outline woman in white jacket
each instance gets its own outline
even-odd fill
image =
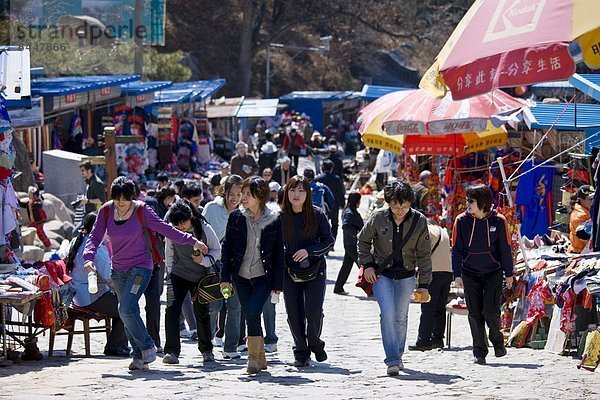
[[[241,186],[243,179],[238,175],[233,174],[227,177],[223,186],[223,195],[217,197],[212,201],[206,204],[202,214],[211,226],[220,242],[222,242],[225,234],[229,214],[238,207],[241,200]],[[228,298],[225,302],[225,308],[223,302],[210,302],[211,316],[218,315],[220,320],[218,324],[221,338],[225,335],[225,340],[223,344],[223,357],[226,359],[233,359],[240,358],[237,348],[240,337],[241,311],[241,306],[236,292],[234,295]],[[217,320],[211,320],[211,326],[214,332],[217,326]],[[223,307],[226,313],[218,313]]]

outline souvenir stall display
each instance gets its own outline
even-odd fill
[[[600,297],[600,253],[590,253],[582,255],[558,253],[565,240],[556,238],[550,241],[555,244],[539,242],[526,250],[530,270],[526,267],[521,254],[516,265],[518,279],[513,291],[505,290],[502,320],[507,332],[509,345],[516,347],[530,347],[534,349],[541,349],[563,355],[573,356],[581,360],[576,367],[594,371],[600,362],[600,338],[598,329]]]
[[[35,335],[42,331],[33,331],[31,317],[35,309],[40,309],[34,317],[44,322],[44,314],[51,313],[54,317],[54,308],[51,302],[45,295],[45,291],[50,290],[50,282],[52,274],[58,277],[56,271],[42,263],[35,267],[31,265],[24,267],[7,240],[8,236],[19,228],[15,214],[19,208],[17,196],[12,185],[12,169],[16,155],[15,149],[12,145],[12,137],[13,131],[9,120],[0,117],[0,203],[2,207],[0,214],[0,287],[0,357],[0,365],[10,365],[13,359],[20,359],[20,353],[13,351],[19,347],[25,347],[26,353],[22,358],[29,359],[40,359],[40,355],[35,344]],[[15,330],[14,326],[22,326],[21,322],[12,320],[13,311],[17,311],[23,316],[23,320],[29,318],[28,330],[24,331]],[[61,281],[62,285],[69,280]],[[43,304],[49,306],[43,309]],[[39,298],[44,300],[34,301]],[[52,326],[49,324],[42,327]]]

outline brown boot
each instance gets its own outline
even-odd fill
[[[260,340],[263,337],[253,336],[248,336],[247,339],[248,352],[247,369],[247,374],[251,375],[259,373],[261,369],[258,362],[259,358],[259,352]]]
[[[258,350],[259,350],[258,355],[258,364],[262,371],[267,369],[267,364],[265,352],[264,341],[264,337],[259,337],[259,341]]]

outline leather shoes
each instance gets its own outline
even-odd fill
[[[495,357],[502,357],[506,355],[507,355],[507,351],[505,347],[503,345],[502,347],[496,348],[495,349]]]
[[[474,359],[474,363],[477,364],[482,365],[486,365],[486,361],[485,357],[475,357]]]
[[[299,367],[297,368],[303,367],[307,367],[311,364],[309,364],[310,359],[306,360],[295,359],[293,365],[295,367]]]
[[[328,357],[327,354],[324,349],[320,349],[315,351],[314,352],[314,353],[316,361],[321,362],[325,361]]]
[[[108,356],[117,357],[129,357],[130,353],[129,349],[124,348],[122,349],[107,349],[104,351],[104,355]]]
[[[437,349],[438,348],[442,349],[444,348],[444,344],[443,340],[432,340],[431,344],[431,348],[433,349]]]
[[[432,345],[409,345],[408,348],[411,351],[425,351],[432,350]]]

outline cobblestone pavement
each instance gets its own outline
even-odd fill
[[[600,379],[598,374],[576,369],[577,360],[531,349],[508,349],[508,355],[501,359],[489,358],[487,367],[471,364],[470,338],[466,316],[454,316],[453,323],[452,350],[423,352],[406,352],[404,357],[405,369],[397,378],[387,377],[378,323],[378,307],[374,300],[366,299],[360,290],[353,286],[357,271],[353,273],[346,288],[351,294],[344,296],[332,294],[333,284],[342,260],[341,244],[338,240],[337,251],[331,253],[328,262],[328,277],[323,334],[329,358],[325,363],[312,362],[309,368],[299,369],[292,367],[291,336],[287,327],[283,303],[277,305],[277,332],[279,336],[279,352],[268,356],[269,369],[255,377],[249,377],[244,374],[245,360],[225,361],[217,351],[217,362],[204,366],[194,341],[183,340],[181,363],[177,365],[163,365],[159,358],[148,371],[127,371],[129,359],[102,357],[104,335],[92,334],[92,357],[83,357],[84,352],[82,336],[76,337],[73,345],[74,355],[70,358],[65,357],[66,337],[57,337],[56,348],[60,350],[51,358],[45,357],[41,362],[28,362],[0,369],[0,398],[23,399],[63,398],[68,399],[190,399],[200,397],[269,399],[309,397],[323,399],[415,398],[449,398],[453,397],[518,399],[541,398],[600,398]],[[410,305],[408,344],[414,342],[418,325],[419,306]],[[47,336],[40,339],[40,349],[46,354],[48,342]]]
[[[54,357],[37,362],[27,362],[0,369],[0,398],[36,400],[41,399],[167,399],[171,400],[200,398],[243,399],[295,399],[307,397],[313,399],[450,398],[520,399],[545,398],[591,399],[600,397],[600,374],[576,369],[577,360],[538,350],[509,348],[507,357],[499,359],[489,357],[487,366],[473,365],[468,325],[466,316],[454,316],[453,321],[452,348],[426,352],[406,352],[403,359],[406,368],[396,378],[387,377],[379,326],[379,311],[375,301],[366,298],[361,290],[353,286],[358,270],[354,270],[345,289],[351,293],[345,296],[332,294],[333,285],[343,257],[341,228],[335,250],[328,259],[328,281],[324,312],[323,334],[329,359],[321,364],[312,360],[310,368],[293,368],[292,339],[287,326],[283,301],[277,305],[278,352],[267,356],[269,369],[255,377],[245,376],[245,360],[224,360],[215,348],[216,362],[205,366],[194,341],[183,339],[180,365],[164,365],[159,358],[148,371],[128,371],[129,359],[106,357],[102,355],[105,338],[102,334],[92,334],[92,357],[84,357],[83,337],[75,337],[72,358],[65,357],[66,336],[56,338]],[[410,305],[407,345],[414,343],[418,326],[420,306]],[[48,336],[40,338],[39,347],[47,355]],[[163,293],[163,324],[164,320],[164,297]]]

